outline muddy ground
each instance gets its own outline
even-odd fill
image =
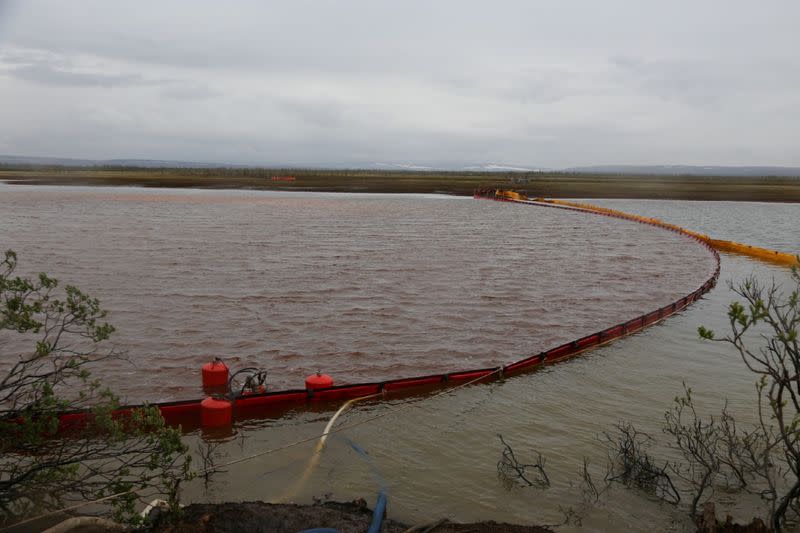
[[[250,533],[262,532],[279,533],[296,533],[313,528],[333,528],[342,533],[363,533],[367,531],[372,520],[372,511],[367,508],[366,501],[348,503],[328,502],[314,505],[274,504],[259,502],[228,503],[220,504],[193,504],[186,507],[179,522],[158,524],[153,531],[164,533],[212,532],[221,533],[246,531]],[[467,524],[459,524],[446,521],[441,523],[433,522],[421,528],[411,530],[416,532],[429,531],[433,533],[501,533],[544,533],[553,531],[544,527],[503,524],[490,521]],[[403,533],[413,526],[386,519],[381,530],[384,533]]]

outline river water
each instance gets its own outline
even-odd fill
[[[100,297],[119,331],[114,341],[132,362],[103,369],[103,377],[131,400],[197,397],[197,367],[212,356],[221,355],[234,366],[267,366],[274,387],[298,387],[307,373],[322,368],[340,382],[383,379],[508,362],[659,307],[697,288],[715,268],[708,251],[680,235],[627,221],[560,210],[438,196],[375,195],[27,187],[0,186],[0,223],[4,246],[18,251],[24,271],[45,270]],[[766,281],[786,281],[786,270],[723,254],[721,282],[704,299],[658,325],[573,360],[534,373],[427,399],[393,413],[394,402],[362,405],[344,415],[343,424],[386,412],[386,416],[333,436],[309,482],[288,497],[302,503],[329,493],[340,500],[369,496],[384,484],[389,493],[389,515],[410,524],[444,516],[460,521],[491,519],[512,522],[558,523],[569,506],[581,516],[582,528],[569,524],[561,530],[690,530],[684,509],[658,503],[632,491],[614,488],[595,506],[582,504],[579,471],[586,456],[601,475],[605,452],[597,437],[623,419],[658,437],[663,414],[685,379],[703,409],[718,410],[726,398],[740,420],[753,420],[754,379],[724,345],[698,341],[695,328],[701,323],[725,333],[724,307],[734,298],[725,283],[752,274]],[[800,251],[800,240],[791,224],[800,212],[799,206],[778,204],[644,201],[597,201],[605,206],[664,219],[711,235],[792,252]],[[186,487],[186,500],[279,499],[303,470],[314,445],[308,443],[230,467],[206,488],[198,483]],[[332,413],[297,411],[278,419],[243,424],[217,451],[221,462],[319,434]],[[497,477],[501,433],[525,463],[541,451],[553,486],[547,489],[509,488]],[[753,516],[753,503],[730,500],[730,511],[742,518]],[[5,336],[2,351],[25,348]],[[367,452],[369,460],[355,451],[352,442]]]
[[[200,396],[196,374],[186,374],[217,355],[234,367],[266,367],[270,373],[270,385],[276,388],[302,387],[304,377],[317,370],[327,371],[340,383],[382,380],[508,363],[628,319],[675,300],[703,283],[715,266],[709,254],[684,236],[611,218],[582,215],[554,209],[535,209],[440,196],[301,194],[237,191],[17,188],[3,190],[0,224],[4,229],[3,246],[17,250],[22,268],[32,273],[43,270],[89,291],[103,303],[118,331],[113,340],[117,350],[126,352],[131,363],[103,367],[100,377],[131,402],[194,398]]]

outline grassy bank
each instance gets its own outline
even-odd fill
[[[16,183],[60,185],[125,186],[195,188],[233,188],[267,190],[401,193],[439,193],[470,196],[476,188],[485,187],[513,188],[528,195],[567,198],[610,198],[800,202],[800,178],[767,176],[761,177],[649,176],[555,173],[537,172],[512,174],[480,172],[408,172],[404,171],[222,168],[208,169],[165,168],[161,169],[130,168],[16,167],[0,166],[0,180]]]

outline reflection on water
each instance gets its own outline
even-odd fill
[[[610,312],[626,317],[696,287],[713,266],[704,253],[671,233],[615,219],[465,199],[310,195],[251,195],[244,193],[153,193],[154,197],[191,196],[193,200],[126,200],[127,192],[44,190],[12,194],[0,188],[0,220],[24,260],[73,274],[75,258],[94,254],[104,267],[81,261],[79,286],[103,288],[102,301],[115,300],[114,320],[136,328],[158,327],[208,345],[208,354],[224,345],[244,354],[240,364],[256,362],[263,353],[249,346],[261,327],[293,328],[311,339],[283,339],[280,346],[307,346],[330,355],[364,340],[362,334],[342,335],[326,350],[322,341],[331,333],[314,319],[317,306],[327,319],[346,326],[353,317],[339,318],[349,307],[367,330],[388,340],[394,351],[377,355],[399,358],[406,343],[418,351],[416,361],[425,361],[425,349],[438,349],[455,363],[488,350],[456,334],[470,324],[477,344],[494,335],[496,357],[504,359],[536,337],[547,344],[568,333],[555,320],[532,327],[529,322],[556,312],[582,334],[584,326],[613,321]],[[388,487],[390,517],[414,524],[443,516],[462,521],[490,519],[521,523],[558,523],[563,518],[558,506],[572,507],[583,515],[583,528],[568,526],[561,531],[691,531],[683,510],[653,502],[634,492],[615,488],[599,506],[583,507],[578,481],[584,455],[600,471],[606,459],[597,436],[620,420],[630,420],[659,439],[662,416],[685,379],[703,410],[718,411],[726,397],[741,423],[753,421],[754,378],[724,345],[698,341],[696,329],[700,323],[725,332],[724,308],[734,298],[726,283],[752,273],[764,280],[787,281],[786,270],[723,254],[721,281],[704,299],[661,324],[576,359],[529,374],[420,401],[413,407],[391,413],[392,403],[361,404],[341,418],[342,425],[387,412],[386,416],[331,437],[318,469],[296,499],[302,503],[329,492],[338,499],[371,498],[378,489],[372,469],[349,446],[348,438],[365,450]],[[726,204],[681,202],[597,201],[623,210],[657,217],[717,236],[788,251],[800,250],[797,233],[784,227],[784,216],[796,221],[800,207],[793,205],[736,204],[735,216]],[[185,486],[186,500],[267,500],[278,497],[304,468],[314,446],[311,442],[230,467],[205,490],[201,483]],[[220,462],[320,434],[332,412],[294,411],[280,419],[252,422],[235,428],[235,434],[220,450]],[[502,433],[523,462],[542,452],[552,484],[548,490],[506,489],[495,471],[502,447],[495,434]],[[382,314],[367,301],[344,302],[337,294],[353,299],[364,293],[336,286],[335,274],[363,287],[373,299],[395,298],[393,310]],[[262,311],[273,287],[264,283],[284,263],[296,270],[280,273],[291,300]],[[158,362],[161,371],[188,374],[206,354],[187,354],[184,360]],[[287,308],[308,318],[273,326],[268,317]],[[319,298],[309,286],[296,287],[308,275],[330,288]],[[151,375],[146,383],[168,396],[182,393]],[[397,275],[425,284],[425,292],[394,286]],[[749,520],[755,511],[749,504],[729,509],[736,518]],[[402,271],[407,256],[415,257],[424,276]],[[299,362],[286,367],[294,384],[307,369]],[[418,312],[436,327],[416,325],[411,315]],[[407,312],[408,325],[391,321],[390,314]],[[221,250],[240,252],[234,259],[217,257]],[[325,260],[333,263],[321,273],[312,264]],[[220,197],[217,202],[194,201],[205,194]],[[359,236],[342,242],[341,228]],[[131,334],[164,337],[157,329]],[[297,228],[279,223],[281,216],[297,222]],[[447,338],[422,338],[431,330]],[[139,271],[159,282],[136,279]],[[309,238],[319,249],[300,246]],[[400,325],[415,333],[397,334]],[[249,294],[266,298],[248,303]],[[376,272],[370,264],[390,265]],[[134,311],[123,306],[142,301]],[[625,288],[615,283],[628,275]],[[153,300],[148,291],[165,294]]]

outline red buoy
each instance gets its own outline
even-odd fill
[[[227,386],[229,377],[229,371],[227,365],[219,359],[215,359],[214,361],[207,363],[202,366],[202,382],[204,388],[225,387]]]
[[[232,425],[232,402],[222,399],[216,399],[212,397],[207,397],[201,403],[201,423],[202,427],[219,427]]]
[[[331,376],[317,372],[317,373],[307,377],[305,381],[306,388],[311,391],[319,389],[328,388],[333,386],[333,380]]]

